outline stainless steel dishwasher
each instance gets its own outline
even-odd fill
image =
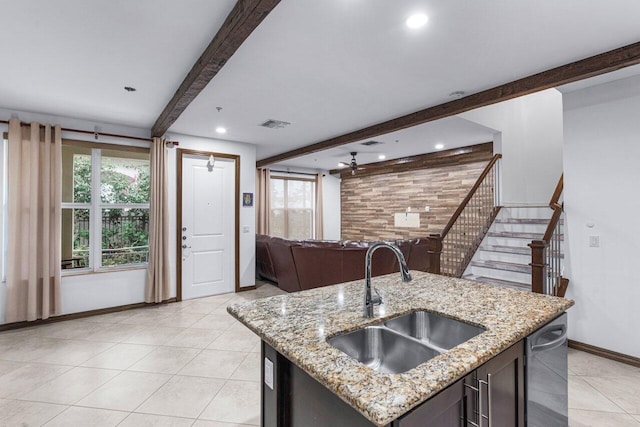
[[[526,340],[526,418],[528,427],[568,427],[568,401],[567,330],[567,314],[565,313],[554,320],[528,336]]]

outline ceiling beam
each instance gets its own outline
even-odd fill
[[[197,96],[216,75],[235,52],[264,19],[278,4],[281,0],[238,0],[222,25],[208,46],[194,65],[158,118],[152,128],[152,136],[163,136],[171,126]]]
[[[463,164],[477,161],[490,160],[493,155],[493,142],[488,142],[469,146],[406,157],[359,165],[357,173],[353,175],[348,167],[330,170],[330,174],[338,174],[343,178],[347,178],[386,173],[400,172],[418,169],[455,164]]]
[[[474,109],[584,79],[613,71],[640,63],[640,41],[632,44],[545,71],[458,99],[431,107],[332,138],[257,161],[257,167],[261,167],[286,160],[354,142],[375,137],[392,132],[465,112]]]

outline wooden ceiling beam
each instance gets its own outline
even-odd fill
[[[158,118],[152,128],[152,136],[163,136],[171,126],[185,110],[188,106],[215,76],[242,44],[272,10],[279,4],[280,0],[238,0],[222,25],[208,46],[194,65]]]
[[[367,127],[362,129],[263,159],[257,162],[257,167],[262,167],[278,162],[378,136],[428,122],[444,118],[478,108],[569,83],[610,72],[630,66],[640,64],[640,41],[632,44],[545,71],[486,90],[465,97],[428,108]]]
[[[348,167],[330,170],[329,174],[338,174],[343,178],[347,178],[391,172],[399,172],[437,166],[442,166],[452,164],[463,164],[475,161],[489,160],[493,155],[493,141],[474,145],[418,155],[409,156],[377,162],[359,165],[357,173],[353,175]]]

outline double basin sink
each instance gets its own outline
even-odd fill
[[[340,350],[361,363],[377,371],[385,373],[401,373],[409,370],[484,332],[484,328],[425,311],[416,311],[384,322],[351,332],[338,335],[328,339],[329,344]]]

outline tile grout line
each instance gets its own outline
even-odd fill
[[[619,377],[621,376],[617,376],[605,377],[599,376],[595,377],[591,376],[584,376],[584,381],[597,392],[614,405],[624,413],[630,415],[633,419],[633,414],[627,411],[610,398],[587,380],[586,378],[588,377],[593,378],[601,378],[599,379],[612,378]],[[627,377],[622,377],[625,378]]]

